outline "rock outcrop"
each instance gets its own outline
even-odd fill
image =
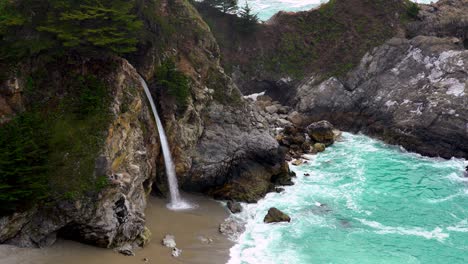
[[[459,39],[459,45],[468,48],[468,0],[440,0],[428,5],[420,5],[421,10],[419,12],[418,16],[419,20],[409,24],[407,33],[410,37],[414,37],[420,35],[442,37],[454,37]]]
[[[151,184],[154,179],[156,159],[160,149],[156,139],[148,130],[155,130],[155,126],[151,112],[148,108],[142,87],[140,86],[137,72],[129,63],[121,59],[115,59],[108,62],[116,65],[116,69],[111,73],[101,77],[112,90],[113,100],[111,104],[111,121],[105,136],[105,143],[96,161],[94,175],[103,175],[107,177],[108,185],[99,193],[73,200],[52,201],[52,205],[40,205],[28,211],[0,218],[0,243],[6,243],[26,247],[39,247],[48,246],[55,242],[57,235],[106,248],[125,248],[131,251],[132,247],[145,244],[150,238],[151,233],[145,226],[145,219],[146,197],[151,190]]]
[[[297,109],[306,114],[313,120],[329,120],[341,129],[352,131],[362,131],[370,135],[378,136],[388,142],[402,145],[409,150],[418,152],[425,155],[449,158],[453,156],[468,158],[468,97],[467,93],[468,73],[468,51],[463,49],[450,38],[424,37],[420,36],[410,40],[395,38],[388,41],[383,45],[366,54],[359,66],[344,78],[340,79],[334,77],[322,82],[313,77],[303,82],[298,88]]]
[[[180,185],[184,190],[207,193],[219,199],[253,202],[274,189],[274,185],[290,179],[287,165],[284,161],[284,154],[276,140],[272,137],[266,120],[257,121],[257,110],[244,101],[238,89],[219,64],[219,48],[208,27],[198,15],[197,11],[185,0],[162,0],[153,5],[154,16],[144,17],[148,32],[158,40],[153,43],[149,41],[141,44],[137,52],[128,56],[134,67],[121,58],[103,62],[112,69],[104,74],[98,64],[89,66],[94,61],[84,58],[75,75],[94,74],[110,88],[112,101],[110,125],[105,133],[105,143],[95,162],[96,174],[105,175],[110,185],[97,193],[86,193],[83,198],[55,201],[53,208],[36,207],[31,210],[0,218],[0,242],[30,247],[51,245],[57,235],[106,248],[117,248],[129,255],[135,245],[143,245],[148,241],[150,233],[145,227],[145,217],[146,197],[152,189],[161,194],[167,193],[166,175],[164,171],[163,158],[160,153],[156,128],[139,80],[138,72],[146,79],[152,91],[167,133]],[[178,106],[175,97],[159,86],[154,71],[166,60],[173,60],[178,70],[189,80],[189,93],[185,107]],[[26,81],[13,79],[0,89],[0,103],[7,101],[0,108],[0,123],[8,120],[14,114],[22,111],[21,96]],[[68,75],[48,69],[55,77],[44,80],[52,86],[59,86]],[[178,34],[170,34],[159,29],[161,20],[172,21],[171,25]]]
[[[375,1],[359,0],[337,0],[328,2],[315,9],[296,13],[290,12],[279,12],[268,21],[258,25],[250,33],[237,26],[239,18],[235,15],[221,13],[217,10],[202,4],[196,4],[204,18],[208,21],[215,36],[219,40],[223,57],[223,64],[243,93],[248,94],[264,92],[275,100],[285,104],[295,97],[295,86],[306,76],[312,72],[335,75],[345,73],[358,63],[367,50],[381,44],[387,39],[402,32],[401,23],[404,19],[409,2],[401,0]]]
[[[290,222],[291,220],[291,218],[286,214],[276,208],[272,207],[274,208],[270,208],[267,214],[264,219],[264,222],[267,223],[273,223],[286,222]]]

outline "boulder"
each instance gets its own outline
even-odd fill
[[[298,166],[302,164],[304,162],[302,160],[298,159],[295,160],[291,163],[295,166]]]
[[[335,137],[334,128],[332,124],[330,122],[326,121],[321,121],[310,124],[306,129],[307,133],[311,139],[319,143],[322,143],[326,145],[330,145],[334,143]]]
[[[227,207],[231,212],[235,214],[238,213],[242,212],[242,207],[240,203],[231,201],[228,201],[227,203]]]
[[[321,152],[325,151],[326,147],[325,144],[321,143],[315,143],[313,147],[316,152]]]
[[[285,119],[281,118],[277,120],[277,124],[281,127],[285,127],[286,126],[291,125],[291,122]]]
[[[270,114],[274,114],[278,112],[279,108],[277,105],[273,105],[265,107],[265,111],[269,113]]]
[[[301,126],[303,122],[303,118],[301,114],[299,112],[295,111],[288,115],[287,119],[296,126]]]
[[[127,245],[122,246],[116,249],[117,251],[118,252],[123,255],[128,256],[135,256],[135,252],[134,254],[132,247],[131,246],[127,244]]]
[[[285,189],[284,188],[276,187],[274,191],[277,193],[281,193],[285,191]]]
[[[167,235],[163,238],[162,243],[163,245],[170,248],[174,248],[176,247],[175,236],[171,235]]]
[[[264,222],[267,223],[289,222],[291,221],[291,218],[286,214],[276,208],[272,207],[273,208],[270,208],[267,214],[264,219]]]

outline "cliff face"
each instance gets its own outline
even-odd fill
[[[280,12],[265,23],[259,24],[249,32],[245,32],[239,25],[239,18],[233,15],[223,14],[216,10],[199,4],[199,10],[212,29],[221,47],[222,63],[244,94],[250,94],[266,91],[268,95],[284,104],[294,97],[295,90],[294,86],[312,72],[328,77],[344,74],[357,65],[364,54],[370,49],[381,44],[387,39],[397,34],[403,34],[401,22],[407,18],[407,3],[401,0],[381,1],[347,0],[333,0],[313,10],[294,13]]]
[[[300,112],[308,117],[307,122],[327,119],[343,130],[359,131],[385,139],[388,143],[399,144],[410,150],[431,156],[453,157],[467,157],[466,136],[466,68],[467,24],[468,4],[466,0],[441,0],[434,4],[413,6],[409,1],[383,1],[335,0],[312,11],[293,13],[279,13],[266,23],[258,26],[257,30],[248,35],[225,34],[235,27],[235,18],[228,15],[221,15],[207,8],[200,8],[221,43],[224,64],[231,68],[234,79],[246,94],[264,91],[275,99],[296,108]],[[268,67],[267,60],[275,57],[275,67]],[[396,38],[383,44],[392,37]],[[240,50],[244,55],[238,56]]]
[[[169,36],[168,42],[165,46],[151,45],[147,46],[133,59],[139,70],[145,74],[157,98],[165,98],[158,101],[165,124],[176,166],[177,174],[183,190],[210,193],[234,182],[241,182],[245,190],[254,182],[261,184],[261,188],[250,190],[248,197],[242,197],[241,190],[224,195],[216,195],[221,198],[253,201],[259,198],[269,190],[275,177],[287,177],[287,171],[282,158],[284,154],[279,151],[279,145],[270,135],[266,124],[259,129],[253,114],[254,110],[244,101],[238,88],[226,74],[220,64],[220,53],[217,43],[210,30],[194,8],[185,1],[178,0],[174,1],[162,1],[156,12],[164,18],[170,21],[171,17],[183,18],[172,24],[175,34]],[[167,58],[174,60],[179,68],[190,80],[190,96],[185,110],[179,111],[166,91],[157,86],[158,78],[152,74],[156,66]],[[166,192],[164,170],[158,170],[157,189],[162,193]]]
[[[425,155],[449,158],[453,156],[468,158],[468,114],[467,109],[468,97],[466,88],[468,81],[468,51],[462,49],[451,39],[420,36],[410,40],[396,38],[368,53],[362,60],[360,65],[343,79],[331,78],[324,82],[317,82],[313,76],[298,87],[297,108],[313,119],[327,119],[346,130],[359,131],[382,138],[388,142],[401,145],[408,149]]]
[[[100,192],[91,192],[74,199],[49,200],[49,204],[40,204],[24,212],[19,212],[7,217],[0,218],[0,242],[28,247],[45,246],[51,245],[55,240],[58,234],[69,238],[104,247],[118,247],[128,244],[144,244],[149,238],[149,234],[145,228],[144,210],[146,206],[146,195],[151,191],[151,184],[155,177],[155,164],[156,158],[159,154],[159,145],[151,131],[155,131],[154,120],[149,109],[135,69],[127,61],[120,59],[116,59],[105,62],[115,65],[115,69],[99,76],[111,88],[110,119],[109,124],[102,134],[103,146],[96,155],[94,165],[94,171],[85,177],[95,178],[104,174],[108,183]],[[70,187],[75,179],[69,179],[63,174],[64,181],[70,181],[66,186]],[[75,138],[69,137],[69,144],[73,145]],[[69,172],[70,177],[76,174]],[[93,72],[99,75],[99,70]],[[91,136],[86,134],[81,137]]]
[[[38,101],[41,114],[53,111],[51,148],[57,163],[52,164],[53,174],[49,183],[54,196],[30,209],[0,218],[0,243],[9,243],[24,246],[45,246],[53,243],[57,235],[103,247],[118,248],[125,252],[135,246],[144,244],[149,238],[149,232],[145,227],[144,212],[147,196],[153,190],[162,194],[167,192],[166,177],[156,128],[138,77],[138,72],[147,80],[155,99],[168,136],[180,184],[184,190],[206,193],[219,198],[253,202],[269,191],[278,180],[290,177],[278,144],[270,135],[267,123],[260,126],[254,117],[256,111],[244,101],[238,89],[219,64],[219,48],[209,29],[192,6],[186,0],[162,1],[139,1],[139,15],[145,22],[147,38],[141,43],[137,52],[127,57],[135,67],[122,58],[89,59],[80,57],[49,64],[34,60],[22,67],[20,74],[4,84],[0,90],[0,102],[7,102],[0,107],[0,117],[3,123],[29,109],[31,102]],[[189,80],[189,93],[185,106],[180,108],[175,96],[163,86],[155,73],[167,60],[174,61],[179,71]],[[87,82],[81,78],[90,74],[94,76],[90,83],[103,83],[107,89],[103,94],[94,94],[94,89],[77,94],[83,87],[74,87],[74,83]],[[100,97],[110,98],[102,103],[97,114],[91,114],[81,108],[73,106],[76,100],[87,99],[93,106]],[[37,78],[42,80],[38,85],[34,84]],[[34,91],[32,95],[28,92],[32,86]],[[103,122],[94,122],[98,116]],[[61,151],[56,150],[56,145],[60,145]]]

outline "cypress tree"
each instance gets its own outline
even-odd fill
[[[252,13],[252,10],[246,1],[244,6],[243,6],[239,12],[240,19],[239,28],[240,31],[245,33],[249,33],[254,31],[259,20],[257,14]]]
[[[114,0],[91,0],[79,1],[69,0],[65,1],[55,0],[52,4],[54,8],[49,14],[46,26],[39,26],[38,30],[54,34],[64,47],[75,49],[82,51],[105,50],[120,54],[136,51],[137,37],[143,25],[131,11],[134,5],[134,1]]]

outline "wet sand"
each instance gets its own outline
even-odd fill
[[[146,211],[147,219],[147,225],[153,236],[149,245],[135,252],[136,256],[130,257],[124,256],[111,250],[101,249],[71,241],[60,240],[50,248],[40,249],[24,249],[0,244],[0,264],[103,264],[107,263],[118,264],[128,264],[145,263],[142,259],[149,258],[148,263],[168,264],[173,263],[206,264],[219,264],[226,263],[229,258],[229,249],[233,246],[232,242],[218,232],[219,225],[228,215],[227,211],[217,202],[203,197],[184,194],[186,199],[199,205],[197,209],[189,211],[176,212],[166,209],[166,200],[150,197]],[[167,234],[175,235],[177,247],[182,249],[182,255],[178,258],[171,257],[171,249],[161,246],[161,240]],[[199,236],[204,236],[214,239],[213,243],[205,244],[200,241]]]

